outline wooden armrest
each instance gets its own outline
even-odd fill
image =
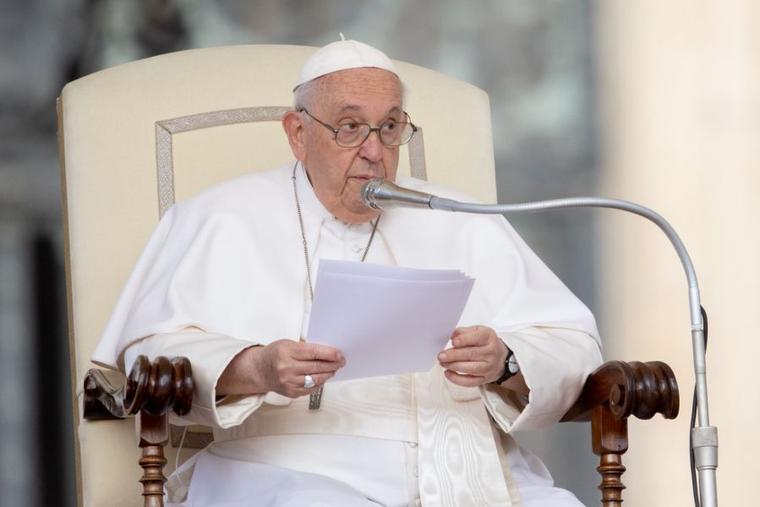
[[[84,419],[89,420],[120,419],[143,412],[157,416],[164,415],[170,409],[180,416],[187,414],[191,408],[194,389],[191,364],[187,358],[177,357],[170,361],[162,356],[155,359],[152,365],[146,356],[140,355],[136,360],[127,379],[120,372],[97,369],[91,369],[86,373],[84,381]]]
[[[628,447],[627,430],[627,418],[632,415],[642,419],[649,419],[659,412],[667,419],[676,418],[679,410],[679,393],[674,373],[668,365],[658,361],[646,363],[611,361],[604,364],[589,376],[578,399],[561,421],[591,421],[593,452],[600,457],[600,464],[597,469],[603,478],[599,488],[602,492],[602,506],[607,507],[621,507],[623,485],[621,477],[625,470],[621,460]]]
[[[678,387],[674,373],[667,364],[657,361],[644,363],[612,361],[605,363],[589,376],[579,397],[562,419],[562,421],[591,421],[593,409],[602,406],[607,406],[615,418],[626,418],[633,415],[641,419],[649,419],[659,412],[667,419],[674,419],[679,413],[679,396]]]
[[[143,477],[139,480],[143,485],[144,507],[163,507],[163,486],[166,481],[163,471],[166,460],[163,449],[168,440],[168,413],[170,409],[179,416],[187,414],[191,408],[194,388],[191,366],[187,358],[179,357],[170,361],[164,357],[158,357],[152,363],[143,354],[136,359],[127,379],[118,373],[95,369],[88,370],[84,380],[84,420],[122,419],[130,415],[136,415],[139,432],[139,447],[143,449],[139,463],[143,470]]]

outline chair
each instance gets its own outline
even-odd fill
[[[90,369],[90,357],[118,295],[152,229],[166,208],[211,184],[246,172],[275,167],[292,158],[278,119],[293,101],[290,91],[298,69],[315,48],[271,45],[227,47],[184,51],[141,60],[92,74],[65,85],[58,102],[60,167],[62,179],[73,390],[76,399],[77,483],[79,505],[134,506],[142,492],[146,506],[162,505],[163,463],[176,459],[176,446],[164,446],[169,437],[166,413],[187,411],[192,393],[191,365],[181,359],[137,362],[127,383],[119,372]],[[399,172],[454,187],[489,203],[495,200],[494,162],[488,97],[484,92],[468,84],[417,66],[397,61],[399,72],[411,91],[407,98],[407,110],[422,130],[402,152]],[[591,420],[595,453],[600,454],[604,505],[619,505],[623,467],[619,457],[627,449],[626,418],[630,415],[648,419],[658,412],[671,419],[678,413],[678,390],[672,370],[662,363],[610,363],[593,375],[566,420]],[[140,453],[134,441],[134,423],[124,417],[137,414]],[[468,125],[454,137],[448,135],[448,124]],[[201,446],[207,433],[193,432],[190,439]],[[194,451],[184,446],[181,457],[185,459]],[[142,480],[136,463],[139,459],[143,469]]]

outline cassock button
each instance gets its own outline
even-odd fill
[[[417,448],[418,444],[415,442],[410,442],[409,445],[412,448]]]

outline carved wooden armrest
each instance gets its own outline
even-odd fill
[[[622,465],[622,456],[627,450],[627,418],[632,415],[642,419],[649,419],[659,412],[667,419],[675,419],[679,410],[679,393],[674,373],[668,365],[659,361],[643,363],[611,361],[604,364],[588,377],[580,396],[561,421],[592,421],[592,451],[601,458],[597,470],[603,476],[599,488],[602,492],[602,506],[607,507],[620,507],[622,503],[622,491],[625,487],[620,479],[626,468]]]
[[[191,366],[188,358],[178,357],[170,361],[164,357],[157,357],[152,363],[142,354],[136,360],[126,381],[120,373],[94,369],[88,370],[84,380],[84,420],[121,419],[135,414],[139,430],[139,446],[143,451],[139,462],[143,470],[142,484],[145,507],[163,507],[163,484],[167,481],[162,472],[166,461],[163,450],[168,440],[168,413],[170,409],[179,416],[187,414],[191,408],[194,389]]]

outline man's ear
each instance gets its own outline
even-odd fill
[[[287,111],[282,118],[282,125],[287,137],[293,154],[297,160],[302,161],[304,160],[305,151],[304,134],[304,125],[301,114],[296,111]]]

